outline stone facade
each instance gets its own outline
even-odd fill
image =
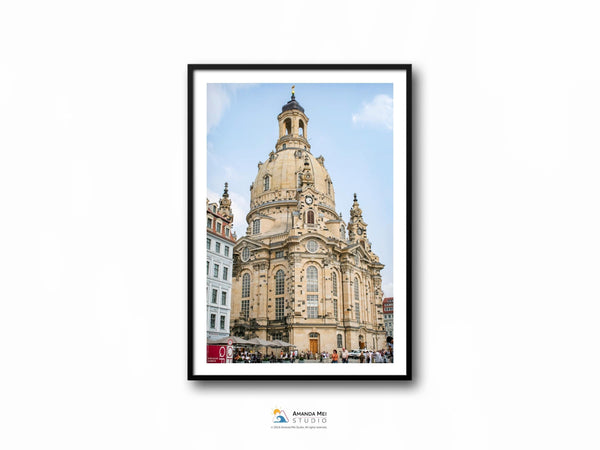
[[[231,201],[228,194],[227,183],[225,183],[225,189],[219,204],[207,202],[207,328],[207,339],[229,336],[230,326],[231,298],[233,270],[233,250],[235,242],[235,236],[232,231],[233,215],[231,211]]]
[[[356,194],[347,225],[336,210],[333,183],[325,167],[324,158],[313,156],[307,137],[308,118],[292,93],[292,99],[284,106],[278,117],[279,139],[266,161],[258,163],[258,173],[251,187],[251,200],[246,235],[237,241],[234,250],[234,270],[231,333],[247,338],[282,339],[295,345],[299,351],[326,351],[361,348],[380,349],[385,346],[380,272],[384,266],[373,252]]]

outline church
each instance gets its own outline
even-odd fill
[[[384,266],[372,251],[363,214],[356,193],[350,212],[350,220],[346,223],[336,211],[334,184],[326,169],[324,156],[314,157],[307,136],[309,119],[292,91],[291,100],[284,104],[278,117],[279,139],[265,162],[258,163],[258,172],[251,186],[250,210],[246,217],[248,225],[245,236],[238,239],[233,250],[233,268],[231,318],[231,334],[245,338],[280,339],[293,344],[299,352],[331,352],[335,349],[382,349],[386,341],[382,304],[381,271]]]

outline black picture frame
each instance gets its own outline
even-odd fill
[[[188,302],[187,341],[187,380],[387,380],[412,380],[413,375],[412,364],[413,360],[412,347],[413,326],[412,321],[412,216],[413,207],[412,194],[413,175],[412,169],[412,66],[408,64],[221,64],[189,64],[187,72],[187,179],[187,298]],[[301,73],[308,71],[339,73],[351,71],[361,73],[396,73],[404,75],[405,85],[405,131],[405,196],[406,214],[405,229],[397,230],[394,224],[394,236],[405,234],[406,265],[405,278],[405,336],[402,336],[405,360],[403,373],[349,374],[305,374],[299,373],[279,374],[268,374],[210,373],[199,369],[205,365],[197,365],[198,361],[195,352],[197,344],[198,326],[195,322],[195,312],[199,302],[206,301],[204,294],[198,292],[195,280],[195,269],[198,264],[195,245],[199,237],[195,231],[197,220],[195,216],[199,206],[205,205],[205,198],[197,198],[195,189],[198,184],[206,181],[203,176],[196,171],[196,139],[201,139],[207,136],[199,136],[195,129],[197,108],[203,106],[196,104],[195,94],[198,88],[195,78],[196,74],[214,74],[220,72],[229,73],[233,71],[241,71],[251,73],[258,71],[266,72]]]

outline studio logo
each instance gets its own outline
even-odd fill
[[[274,409],[271,428],[274,429],[327,429],[327,411],[317,410],[290,410],[290,417],[283,409]]]
[[[276,409],[273,412],[273,423],[289,423],[289,420],[284,410]]]

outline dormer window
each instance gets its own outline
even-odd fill
[[[264,178],[264,191],[268,191],[270,188],[270,179],[269,175],[266,175]]]
[[[253,223],[253,234],[259,234],[260,232],[260,219],[255,219]]]

